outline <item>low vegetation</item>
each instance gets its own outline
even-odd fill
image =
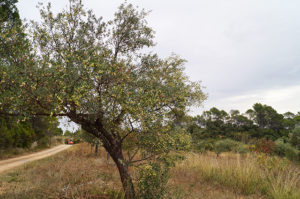
[[[250,195],[255,194],[254,198],[265,198],[284,199],[291,198],[295,199],[300,197],[300,168],[290,162],[286,159],[281,159],[277,157],[269,157],[265,155],[261,155],[255,156],[251,154],[242,155],[230,153],[225,153],[218,157],[213,153],[201,154],[191,153],[187,156],[187,160],[179,163],[175,169],[175,175],[178,173],[190,174],[191,178],[195,181],[199,181],[225,187],[232,191],[246,195]]]
[[[120,190],[122,190],[117,169],[113,166],[112,161],[106,162],[106,153],[102,150],[99,151],[99,156],[95,156],[90,150],[89,145],[75,145],[75,146],[66,151],[60,153],[54,156],[28,164],[22,167],[7,172],[0,175],[0,198],[6,199],[13,198],[27,199],[44,198],[117,198],[121,196]]]
[[[175,167],[171,168],[169,174],[156,165],[152,165],[152,168],[140,166],[132,168],[135,185],[141,198],[185,198],[189,199],[198,198],[243,198],[298,199],[300,196],[300,168],[287,159],[263,155],[255,155],[254,153],[240,154],[226,152],[219,155],[219,158],[214,152],[209,152],[205,154],[186,152],[186,159],[178,162]],[[105,152],[103,148],[99,149],[98,156],[93,152],[88,144],[79,144],[66,151],[49,158],[28,164],[22,167],[7,172],[0,175],[0,198],[8,199],[13,198],[27,199],[42,198],[123,198],[122,186],[119,179],[119,175],[116,168],[111,160],[107,161]],[[159,186],[165,178],[166,182],[164,187]]]

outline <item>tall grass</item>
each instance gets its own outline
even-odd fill
[[[174,171],[176,178],[180,178],[180,173],[189,172],[193,171],[199,180],[217,185],[224,186],[237,192],[240,192],[247,195],[252,194],[258,194],[262,197],[277,199],[300,199],[300,168],[294,165],[286,159],[282,159],[275,157],[269,157],[264,155],[256,156],[248,154],[242,156],[238,154],[232,154],[228,153],[221,156],[222,157],[217,157],[213,154],[199,154],[189,153],[186,160],[178,164]]]

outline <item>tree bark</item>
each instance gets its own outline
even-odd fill
[[[135,193],[134,186],[132,180],[132,179],[129,173],[128,166],[126,163],[122,153],[122,150],[117,150],[110,152],[109,150],[110,155],[114,161],[118,169],[122,184],[126,199],[135,199]]]
[[[98,152],[98,142],[95,147],[95,153],[97,156]]]
[[[89,121],[83,119],[79,119],[75,114],[73,116],[72,113],[69,117],[75,122],[81,125],[84,130],[100,139],[103,144],[104,147],[111,157],[115,163],[118,169],[123,188],[125,196],[126,199],[135,199],[135,192],[134,187],[131,176],[130,176],[128,168],[128,164],[127,164],[123,155],[122,148],[122,140],[118,137],[110,133],[104,129],[102,124],[100,120],[96,120],[95,124],[88,122]]]

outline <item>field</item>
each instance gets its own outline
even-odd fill
[[[168,196],[172,198],[185,198],[189,199],[204,198],[212,199],[215,198],[223,199],[228,198],[250,199],[254,198],[295,199],[300,198],[300,168],[286,160],[261,156],[254,157],[252,154],[240,155],[229,153],[223,154],[219,157],[212,153],[200,154],[190,152],[186,154],[186,160],[177,163],[176,167],[171,170],[171,177],[169,181],[169,192]],[[6,199],[15,198],[21,199],[48,198],[86,198],[95,199],[122,198],[122,192],[118,172],[111,160],[107,162],[105,153],[102,149],[97,156],[93,153],[87,144],[74,145],[75,146],[68,150],[51,157],[31,163],[16,169],[0,174],[0,198]],[[137,175],[136,171],[132,169],[133,176]]]

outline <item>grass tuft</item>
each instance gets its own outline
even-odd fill
[[[250,154],[242,156],[238,154],[227,153],[218,158],[213,153],[205,154],[201,154],[189,153],[186,160],[178,164],[174,171],[176,179],[184,178],[185,177],[180,175],[190,175],[200,181],[212,184],[218,186],[226,187],[234,192],[246,195],[256,195],[255,198],[291,199],[300,198],[300,169],[287,160],[274,157],[260,156],[256,157]]]

